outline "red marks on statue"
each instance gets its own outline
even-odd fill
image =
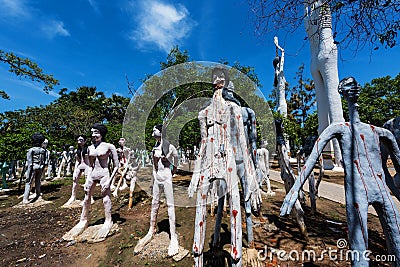
[[[202,195],[202,199],[204,200],[208,197],[206,195]]]
[[[204,223],[203,221],[200,221],[199,226],[202,227]]]
[[[375,126],[371,125],[370,126],[373,132],[375,130]]]
[[[381,173],[377,173],[378,178],[382,180],[382,174]]]
[[[233,210],[232,213],[234,218],[236,218],[236,217],[238,213],[238,211],[237,210]]]
[[[232,170],[232,167],[229,167],[228,170],[228,172],[232,172],[233,168]]]
[[[205,114],[207,117],[208,113],[208,109],[205,110]]]
[[[349,127],[350,127],[350,123],[349,122],[345,122],[345,125]]]
[[[210,139],[210,142],[213,142],[214,140],[214,138],[212,136]]]
[[[239,121],[241,117],[241,116],[242,115],[238,115],[236,116]]]
[[[202,182],[204,180],[204,176],[202,174],[201,179]]]
[[[198,248],[196,244],[194,244],[194,248],[193,248],[195,252],[198,252]]]
[[[233,247],[233,253],[235,256],[235,260],[237,258],[238,252],[236,247]]]
[[[233,147],[233,151],[235,155],[236,153],[236,147]]]
[[[356,209],[359,209],[359,207],[358,203],[355,203],[353,204]]]
[[[360,134],[360,138],[364,141],[365,141],[365,137],[364,134]]]
[[[362,181],[366,194],[367,202],[368,200],[368,191],[367,186],[364,180],[363,174],[360,168],[358,160],[355,160],[353,161],[356,166],[358,172],[360,176],[361,181]]]
[[[225,129],[226,131],[227,125],[228,124],[223,124],[224,131]]]
[[[302,168],[303,171],[305,171],[307,167],[306,166],[305,164]]]
[[[258,151],[254,150],[253,151],[254,156],[256,156],[257,152]]]

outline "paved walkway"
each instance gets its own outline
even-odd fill
[[[323,178],[319,186],[319,196],[336,202],[338,203],[345,204],[345,199],[344,186],[342,185],[324,181],[324,179]],[[283,184],[283,182],[280,176],[280,172],[271,169],[270,174],[270,179],[273,181],[278,182]],[[397,207],[397,208],[400,212],[400,202],[396,199],[398,198],[393,197],[394,202]],[[373,207],[369,205],[369,213],[374,214],[372,215],[377,215]],[[303,187],[304,191],[308,192],[309,187],[308,186],[308,182],[307,180]]]

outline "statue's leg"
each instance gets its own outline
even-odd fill
[[[26,173],[28,174],[28,176],[25,181],[25,187],[23,199],[23,203],[25,204],[29,203],[29,197],[31,186],[32,179],[34,175],[33,171],[30,171],[29,173],[29,168]]]
[[[225,198],[226,190],[226,184],[225,180],[219,180],[214,182],[213,187],[215,187],[218,201],[217,212],[216,220],[214,232],[214,238],[212,244],[213,248],[219,246],[220,238],[220,232],[222,220],[224,202]]]
[[[156,224],[158,212],[160,204],[160,186],[154,178],[154,181],[152,195],[152,204],[150,220],[150,226],[148,232],[145,237],[139,240],[137,244],[134,249],[134,253],[136,254],[142,251],[145,245],[149,243],[151,240],[156,231]]]
[[[361,266],[368,266],[368,261],[364,260],[363,254],[368,248],[368,231],[367,227],[368,207],[368,203],[366,199],[359,199],[353,198],[353,194],[350,192],[348,192],[352,190],[346,190],[346,208],[348,229],[349,241],[350,245],[350,249],[357,252],[356,256],[360,256],[352,259],[352,266],[358,267]]]
[[[312,214],[316,212],[316,194],[315,179],[314,174],[312,171],[308,178],[309,186],[309,194],[311,205],[311,212]]]
[[[398,266],[400,262],[400,216],[399,212],[396,207],[389,192],[387,192],[386,196],[384,196],[384,200],[383,204],[379,203],[374,203],[373,205],[379,217],[383,231],[384,231],[387,248],[387,255],[394,255],[395,259],[395,262],[393,262],[393,266]]]
[[[230,210],[231,232],[231,248],[232,266],[242,266],[242,225],[241,214],[240,199],[239,186],[239,182],[236,172],[232,172],[227,174],[231,176],[231,181],[227,183],[227,188],[229,196]]]
[[[2,188],[5,189],[9,188],[8,187],[6,179],[6,171],[5,169],[2,173],[2,180],[3,184]]]
[[[78,186],[79,179],[81,175],[82,172],[83,171],[78,168],[77,167],[74,171],[73,176],[73,180],[71,196],[69,200],[67,201],[65,205],[69,205],[73,203],[76,199],[76,193]]]
[[[130,183],[130,187],[129,200],[128,208],[131,209],[133,205],[133,194],[135,189],[136,179],[137,179],[136,172],[132,175]]]
[[[63,160],[65,159],[63,159],[60,164],[58,168],[57,178],[60,178],[61,176],[62,169],[64,168],[65,161]]]
[[[209,182],[204,179],[203,175],[199,183],[197,194],[196,211],[195,221],[194,240],[193,246],[194,260],[195,266],[203,266],[203,257],[205,234],[206,226],[207,204],[207,196],[210,186]]]
[[[168,248],[168,255],[171,256],[176,255],[179,251],[179,247],[178,240],[176,232],[176,224],[175,215],[174,202],[174,198],[172,182],[172,175],[171,178],[171,182],[167,181],[164,184],[164,188],[167,204],[169,220],[170,232],[170,237],[171,239],[170,244]]]
[[[72,228],[70,232],[71,236],[77,236],[81,234],[88,226],[89,218],[89,212],[91,203],[90,200],[92,195],[95,188],[95,183],[91,180],[86,180],[85,187],[85,197],[83,201],[82,210],[82,211],[79,223]]]
[[[111,191],[110,187],[108,187],[102,193],[104,210],[105,214],[105,220],[103,225],[99,230],[99,231],[92,236],[96,239],[104,238],[107,237],[107,236],[110,231],[113,224],[112,217],[112,208],[111,195]],[[101,188],[103,188],[103,183],[108,181],[108,177],[103,177],[100,181]]]
[[[246,224],[247,238],[248,246],[252,248],[254,240],[253,234],[252,225],[252,220],[251,207],[250,198],[246,201],[244,201],[245,214],[246,218]],[[243,193],[243,200],[248,194],[248,187],[246,179],[245,181],[244,168],[244,164],[242,163],[237,165],[237,171],[238,175],[240,178],[240,182],[242,187]]]
[[[41,169],[35,170],[34,174],[35,176],[35,186],[36,198],[40,198],[41,196],[41,180],[43,172],[43,168]]]

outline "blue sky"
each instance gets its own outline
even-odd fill
[[[201,61],[217,61],[223,58],[231,63],[238,61],[243,65],[254,66],[263,86],[261,89],[266,97],[271,93],[273,79],[272,61],[275,55],[275,48],[273,43],[274,31],[260,38],[254,35],[254,26],[247,0],[196,1],[138,0],[79,0],[65,1],[43,0],[0,0],[0,49],[14,52],[20,56],[30,58],[41,66],[46,73],[52,74],[61,82],[51,94],[42,93],[42,86],[28,80],[20,79],[7,72],[7,65],[0,63],[0,89],[10,94],[11,100],[0,100],[0,112],[24,108],[49,103],[57,98],[57,92],[63,87],[73,90],[81,86],[95,86],[109,96],[114,93],[129,97],[125,75],[138,87],[142,78],[147,74],[153,74],[159,71],[159,61],[165,61],[168,52],[172,46],[177,45],[183,50],[188,50],[192,60]],[[342,58],[339,63],[339,78],[351,75],[356,77],[362,85],[373,78],[387,75],[394,76],[400,72],[400,51],[398,47],[388,50],[381,48],[371,54],[369,50],[361,51],[356,57],[346,51],[340,51]],[[295,73],[302,62],[306,65],[306,77],[312,78],[309,72],[309,45],[304,39],[306,34],[303,28],[293,35],[278,33],[280,44],[286,51],[285,69],[286,79],[290,84],[294,84]]]

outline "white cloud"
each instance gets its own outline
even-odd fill
[[[50,20],[49,21],[43,24],[41,28],[42,30],[49,38],[53,38],[57,36],[70,36],[70,34],[68,30],[64,27],[64,23],[62,21]]]
[[[96,14],[100,15],[101,14],[97,3],[95,0],[88,0],[88,1],[90,5],[94,10]]]
[[[26,1],[22,0],[0,0],[0,17],[4,19],[5,18],[18,18],[18,19],[30,17],[30,12],[31,10],[26,3]]]
[[[130,39],[134,40],[139,48],[145,48],[150,44],[155,44],[158,48],[167,52],[175,45],[180,44],[183,39],[189,35],[191,30],[196,24],[189,16],[189,13],[185,6],[179,4],[177,5],[173,5],[154,0],[146,0],[141,3],[140,8],[136,9],[137,6],[133,7],[137,10],[135,14],[138,25],[137,28],[133,30],[132,34],[130,35]]]

